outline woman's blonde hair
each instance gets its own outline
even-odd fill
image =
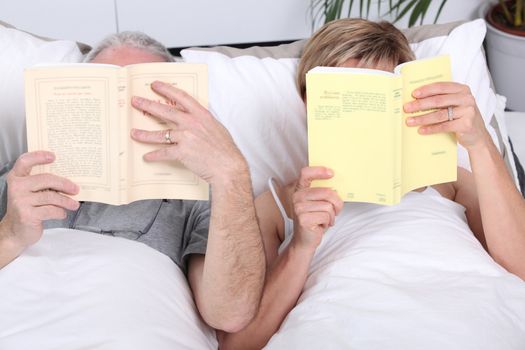
[[[298,66],[297,84],[300,93],[304,100],[306,93],[306,73],[311,69],[317,66],[326,66],[333,67],[340,66],[350,59],[357,59],[365,66],[371,66],[376,65],[380,62],[390,62],[394,65],[413,60],[415,58],[406,38],[398,29],[388,22],[374,22],[362,19],[341,19],[328,23],[318,30],[307,43]]]

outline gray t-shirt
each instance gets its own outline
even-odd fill
[[[126,205],[116,206],[91,202],[82,202],[79,210],[68,212],[67,218],[63,220],[51,220],[44,222],[44,228],[71,228],[135,240],[143,243],[169,256],[183,271],[187,273],[187,260],[190,254],[205,254],[207,243],[210,215],[210,205],[208,201],[168,200],[141,200]],[[5,177],[12,165],[12,163],[0,168],[0,219],[5,215],[7,200],[7,187]]]

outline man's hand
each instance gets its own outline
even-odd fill
[[[66,179],[50,174],[29,175],[34,166],[52,163],[55,159],[53,153],[44,151],[38,151],[24,154],[20,156],[7,176],[8,193],[7,198],[7,209],[5,217],[0,222],[0,245],[3,250],[0,255],[0,268],[8,263],[22,252],[28,246],[33,244],[39,240],[43,231],[42,221],[52,219],[62,219],[66,217],[66,210],[76,210],[79,206],[78,202],[65,195],[76,195],[79,190],[78,186]]]
[[[301,174],[296,186],[296,191],[293,195],[293,204],[295,216],[294,233],[292,243],[298,246],[315,250],[320,243],[324,232],[335,223],[335,216],[339,214],[343,206],[343,202],[339,196],[334,190],[327,188],[310,188],[312,180],[328,179],[333,177],[333,172],[327,168],[321,167],[306,167],[302,169]]]
[[[132,104],[135,108],[175,125],[175,129],[158,131],[132,130],[131,135],[133,139],[142,142],[156,144],[168,144],[170,145],[144,155],[145,161],[164,161],[177,160],[210,184],[222,183],[238,176],[240,172],[247,173],[247,164],[228,132],[211,114],[208,110],[198,103],[195,99],[185,92],[168,84],[156,81],[150,85],[154,91],[167,99],[171,104],[164,104],[139,97],[132,98]]]
[[[426,85],[414,90],[413,97],[417,99],[404,105],[405,112],[412,113],[422,111],[435,110],[431,112],[420,116],[407,118],[407,126],[419,126],[419,132],[422,134],[431,134],[443,132],[454,132],[459,143],[469,150],[492,141],[485,127],[484,122],[477,106],[475,99],[467,85],[453,82],[439,82]]]

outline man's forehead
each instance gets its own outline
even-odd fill
[[[124,66],[132,64],[154,62],[164,62],[167,60],[160,55],[149,52],[143,49],[127,46],[116,46],[104,49],[91,60],[92,63],[103,63]]]

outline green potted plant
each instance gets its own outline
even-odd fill
[[[525,99],[523,95],[523,81],[525,78],[525,27],[524,23],[525,15],[525,0],[503,0],[495,1],[486,1],[480,8],[479,13],[480,17],[486,18],[487,24],[487,29],[486,46],[488,62],[497,92],[507,97],[507,108],[519,111],[525,111]]]
[[[358,1],[350,0],[311,0],[312,24],[325,23],[344,17],[349,17],[352,11],[358,6],[359,16],[368,18],[372,10],[382,17],[387,17],[395,22],[409,15],[408,26],[410,27],[416,24],[422,24],[433,1],[432,0],[362,0]],[[440,15],[447,0],[433,0],[439,4],[434,21],[435,23]]]

